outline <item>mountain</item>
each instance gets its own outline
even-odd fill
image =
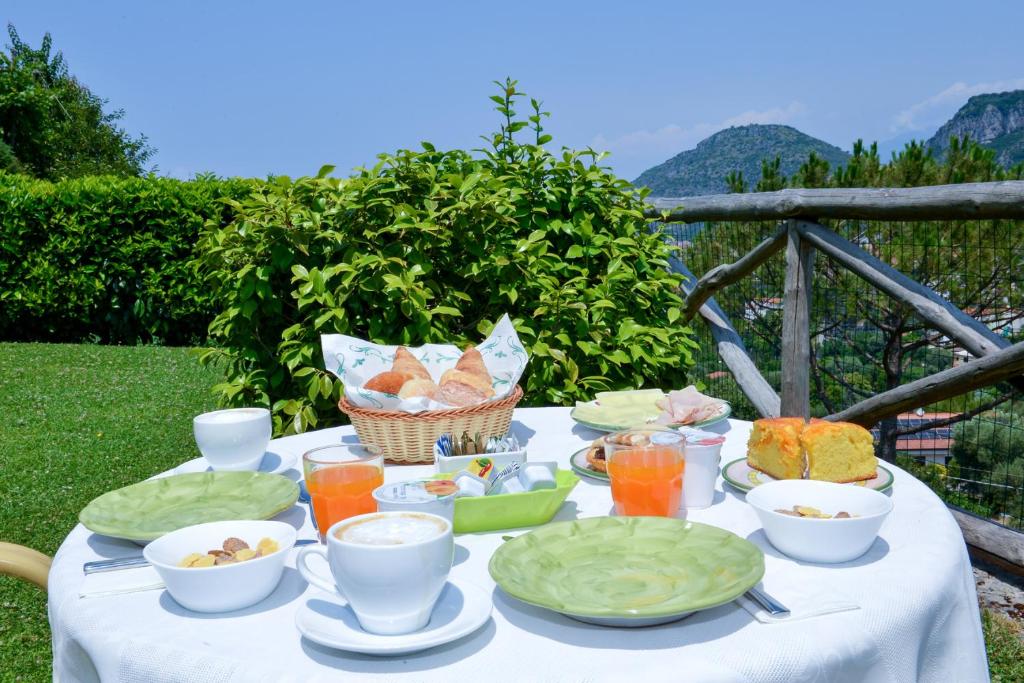
[[[984,146],[996,151],[998,162],[1006,168],[1024,161],[1024,89],[1007,92],[978,95],[969,98],[966,104],[928,141],[928,145],[937,155],[942,156],[948,148],[950,138],[967,135]]]
[[[760,177],[762,159],[772,160],[778,155],[781,160],[780,171],[787,176],[795,173],[813,151],[828,161],[832,168],[849,160],[849,154],[839,148],[787,126],[753,124],[725,129],[698,143],[694,149],[686,151],[644,172],[634,181],[634,185],[649,187],[653,196],[690,196],[728,192],[725,176],[732,171],[741,171],[748,185],[753,186]]]

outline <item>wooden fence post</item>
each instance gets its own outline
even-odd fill
[[[786,250],[786,267],[783,312],[781,374],[781,412],[783,416],[810,418],[809,387],[810,347],[809,312],[813,272],[814,248],[807,242],[801,239],[796,220],[789,220]]]

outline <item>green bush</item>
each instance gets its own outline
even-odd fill
[[[90,177],[53,183],[0,172],[0,339],[11,341],[98,341],[112,343],[142,343],[188,344],[204,340],[216,309],[190,265],[199,234],[206,222],[227,223],[232,208],[217,199],[224,196],[239,198],[247,194],[256,181],[201,178],[188,182],[154,177],[140,178]]]
[[[642,200],[629,185],[598,165],[601,157],[593,151],[548,153],[539,103],[524,121],[512,109],[519,94],[510,80],[494,98],[505,122],[477,157],[462,151],[439,151],[426,142],[420,151],[403,150],[380,156],[378,164],[347,179],[328,178],[329,166],[314,177],[274,179],[246,198],[230,202],[236,218],[225,227],[214,220],[203,235],[198,265],[222,309],[210,327],[212,347],[202,355],[205,362],[226,360],[228,381],[217,388],[225,405],[272,405],[277,433],[289,433],[339,422],[339,383],[323,369],[320,334],[341,332],[381,343],[478,342],[504,312],[509,313],[532,359],[523,378],[527,404],[567,404],[606,388],[682,385],[691,362],[691,330],[679,323],[679,278],[665,270],[670,247],[649,232],[642,214]],[[516,140],[525,128],[533,139],[527,144]]]

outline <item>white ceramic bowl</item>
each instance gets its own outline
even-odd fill
[[[143,550],[144,556],[156,569],[172,598],[185,608],[198,612],[223,612],[241,609],[259,602],[273,592],[281,578],[286,558],[296,539],[296,531],[290,524],[274,521],[239,520],[205,523],[182,528],[167,534],[149,543]],[[236,537],[245,541],[254,549],[261,538],[268,537],[277,541],[280,550],[269,555],[234,564],[197,568],[183,568],[176,565],[191,552],[203,554],[212,549],[220,548],[226,538]]]
[[[761,485],[746,493],[746,501],[755,509],[770,543],[782,553],[799,560],[817,563],[836,563],[849,561],[861,556],[871,547],[886,517],[894,506],[891,499],[882,493],[859,486],[807,480],[778,480]],[[795,505],[815,507],[824,513],[834,515],[842,510],[857,516],[847,519],[802,518],[778,513],[775,509],[791,509]]]
[[[204,457],[215,470],[254,470],[259,467],[271,438],[272,426],[270,411],[264,408],[237,408],[214,411],[196,416],[193,421],[194,434],[197,445]]]

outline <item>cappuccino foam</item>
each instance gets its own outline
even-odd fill
[[[392,545],[413,544],[429,540],[443,534],[447,528],[443,522],[424,515],[412,513],[406,513],[398,515],[379,515],[363,519],[341,527],[335,533],[336,538],[345,542],[369,545]]]

